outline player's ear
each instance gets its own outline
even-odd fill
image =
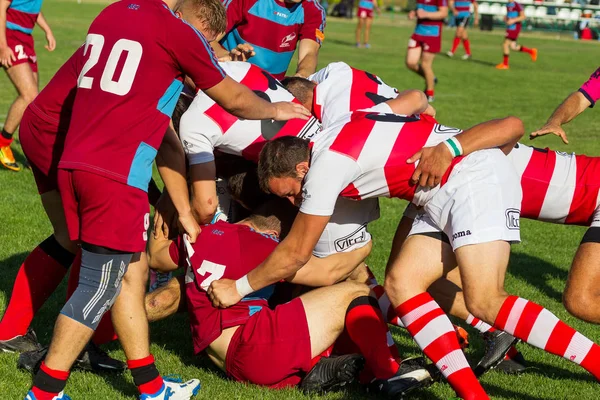
[[[175,11],[174,14],[178,17],[176,18],[183,19],[182,14],[180,11]]]
[[[309,169],[308,161],[304,161],[296,165],[296,172],[299,178],[302,179],[304,178]]]
[[[278,238],[280,236],[278,231],[274,230],[267,230],[262,233],[264,233],[271,236]]]

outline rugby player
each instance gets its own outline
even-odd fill
[[[83,65],[78,81],[72,116],[59,167],[58,180],[71,240],[82,240],[82,263],[80,283],[58,318],[49,352],[34,380],[30,398],[61,398],[71,365],[94,331],[104,312],[114,304],[112,319],[128,360],[128,365],[143,398],[189,399],[200,387],[196,379],[183,384],[167,382],[159,375],[149,351],[148,330],[143,301],[147,272],[146,260],[139,255],[144,250],[149,222],[147,189],[151,174],[151,164],[169,124],[169,118],[183,85],[182,76],[189,75],[198,89],[203,89],[234,114],[251,119],[286,119],[305,116],[302,107],[288,103],[270,104],[258,98],[245,87],[228,78],[219,67],[207,41],[193,26],[181,20],[161,1],[146,0],[138,4],[115,3],[104,9],[91,25],[83,51],[90,56],[84,64],[81,56],[76,56]],[[185,230],[194,242],[199,228],[190,211],[188,198],[171,196]],[[182,14],[188,11],[188,19],[200,29],[201,23],[194,1],[182,5]],[[120,56],[125,51],[127,55],[117,81],[114,76]],[[139,267],[126,269],[132,260],[140,260]],[[175,189],[165,181],[168,192]],[[198,48],[190,52],[190,46]]]
[[[351,380],[358,366],[356,357],[319,358],[344,333],[345,339],[338,340],[338,348],[345,344],[340,341],[351,340],[350,348],[365,355],[367,365],[374,377],[368,386],[372,390],[388,396],[399,396],[431,381],[431,377],[422,364],[409,362],[401,363],[389,350],[387,340],[387,328],[377,304],[369,295],[369,288],[364,284],[345,282],[326,288],[315,289],[288,302],[271,308],[268,301],[275,288],[270,286],[249,295],[238,304],[228,309],[213,308],[207,293],[212,281],[222,278],[237,279],[254,269],[276,248],[281,232],[287,229],[296,212],[289,203],[276,200],[265,204],[249,217],[235,224],[220,221],[205,227],[193,245],[180,237],[174,242],[159,234],[158,239],[151,238],[149,245],[149,262],[152,267],[167,271],[182,267],[186,269],[184,291],[191,323],[195,354],[206,352],[211,360],[230,377],[236,380],[277,388],[299,385],[304,389],[332,389]]]
[[[4,0],[0,1],[0,63],[18,92],[18,96],[9,108],[0,137],[0,163],[6,168],[17,172],[21,168],[15,160],[10,146],[13,140],[13,136],[20,123],[23,114],[28,104],[38,95],[38,68],[32,32],[36,24],[44,31],[47,43],[44,47],[49,51],[54,51],[56,42],[51,29],[41,12],[42,0],[23,0],[19,1]]]
[[[448,14],[447,0],[418,0],[416,11],[409,12],[409,19],[417,18],[416,28],[408,43],[408,48],[405,61],[407,68],[413,71],[424,78],[426,85],[425,90],[429,102],[434,102],[434,87],[437,81],[433,69],[433,62],[436,54],[440,52],[441,48],[441,44],[443,23]]]
[[[367,49],[371,47],[369,42],[371,27],[373,20],[373,12],[375,11],[380,15],[380,9],[377,0],[360,0],[358,3],[357,15],[358,19],[356,30],[356,47],[359,48],[364,46]],[[361,37],[364,31],[364,40],[361,45]]]
[[[227,32],[220,42],[212,44],[219,59],[225,61],[233,56],[235,60],[247,61],[258,66],[278,79],[282,79],[285,75],[294,53],[298,48],[298,63],[295,76],[306,77],[315,72],[317,66],[319,49],[324,39],[326,12],[317,0],[228,0],[223,2],[227,10]]]
[[[57,181],[57,165],[63,151],[64,140],[70,121],[77,80],[83,64],[77,61],[84,49],[80,48],[59,70],[40,94],[25,111],[20,131],[21,144],[31,167],[44,208],[53,228],[53,234],[46,239],[26,258],[18,272],[8,306],[0,323],[0,351],[21,352],[40,350],[34,331],[28,329],[35,314],[59,285],[69,267],[73,264],[67,292],[67,299],[76,290],[79,273],[80,257],[74,257],[78,250],[76,245],[69,237]],[[218,0],[198,2],[201,19],[201,32],[208,38],[215,38],[225,27],[224,9]],[[85,368],[98,370],[123,369],[122,363],[109,357],[91,344],[77,362],[79,366],[83,361],[92,363]],[[102,320],[94,337],[94,343],[100,344],[115,339],[109,314]],[[164,153],[165,149],[162,145],[159,154]],[[174,0],[168,6],[175,7]],[[175,144],[179,143],[175,136]]]
[[[570,94],[559,106],[550,117],[544,126],[530,135],[531,139],[551,133],[561,137],[564,143],[568,144],[567,136],[561,125],[568,123],[588,108],[592,108],[600,97],[600,68],[598,68],[582,86],[577,91]]]
[[[518,37],[521,31],[522,23],[526,18],[523,8],[520,3],[511,0],[507,5],[507,16],[504,18],[507,25],[506,34],[503,44],[503,62],[497,65],[496,68],[501,70],[505,70],[509,69],[509,56],[511,50],[528,53],[534,62],[537,60],[538,52],[537,48],[528,48],[517,43]]]
[[[455,19],[456,27],[456,32],[451,50],[447,52],[448,57],[453,57],[462,39],[462,42],[466,53],[462,57],[463,61],[471,58],[471,54],[470,43],[468,37],[467,28],[471,18],[471,6],[473,6],[473,10],[474,18],[473,22],[475,27],[477,27],[479,22],[478,8],[478,4],[476,0],[449,0],[449,6]]]

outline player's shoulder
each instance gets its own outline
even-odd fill
[[[320,17],[325,21],[326,16],[326,12],[325,10],[318,0],[303,0],[301,4],[305,12],[310,13],[314,15],[318,15]]]

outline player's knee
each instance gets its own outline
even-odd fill
[[[32,102],[38,94],[38,91],[36,87],[31,87],[21,93],[21,96],[24,101],[28,104]]]
[[[406,67],[412,70],[417,71],[418,71],[419,67],[419,63],[411,60],[406,60],[405,63]]]
[[[597,323],[600,321],[600,313],[598,304],[600,304],[600,291],[590,288],[578,288],[572,289],[568,286],[563,295],[563,303],[565,308],[569,313],[578,318],[588,322]]]
[[[125,274],[132,255],[128,254],[105,254],[95,253],[82,249],[82,262],[78,287],[62,309],[62,314],[94,330],[96,329],[104,313],[111,308],[120,292],[123,278]]]
[[[145,306],[149,321],[152,322],[162,319],[169,315],[175,310],[177,310],[180,299],[180,291],[178,285],[174,286],[170,284],[166,286],[146,295],[145,300]]]

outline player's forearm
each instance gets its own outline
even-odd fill
[[[305,55],[299,61],[296,73],[297,76],[300,76],[305,78],[312,74],[316,71],[318,60],[318,52],[312,52]]]
[[[301,254],[289,248],[285,242],[281,242],[264,262],[247,275],[249,284],[254,291],[259,290],[269,285],[273,284],[293,275],[308,263],[312,254]]]
[[[229,56],[229,51],[224,48],[219,42],[220,39],[219,39],[212,42],[211,41],[211,45],[218,59]]]
[[[231,114],[240,118],[253,120],[274,119],[276,115],[276,109],[273,104],[259,97],[244,85],[239,84],[235,86],[236,92],[235,96],[230,96],[229,101],[224,104],[220,103],[221,106]]]
[[[588,99],[583,94],[577,91],[569,95],[559,106],[548,119],[547,124],[557,125],[560,126],[571,121],[591,105]]]
[[[177,137],[170,126],[157,154],[156,161],[159,172],[175,208],[180,215],[186,215],[191,212],[191,207],[189,199],[189,193],[186,176],[186,167],[185,154]]]
[[[407,90],[398,94],[396,98],[386,101],[386,103],[392,110],[396,114],[408,115],[421,114],[428,108],[428,101],[426,95],[422,91],[416,90]]]
[[[454,137],[460,142],[464,155],[468,155],[474,151],[499,147],[506,151],[511,149],[514,145],[524,134],[524,126],[521,120],[518,118],[510,116],[502,119],[488,121],[475,126]]]
[[[39,27],[46,33],[52,32],[51,31],[51,29],[42,13],[40,12],[38,15],[36,22]]]

